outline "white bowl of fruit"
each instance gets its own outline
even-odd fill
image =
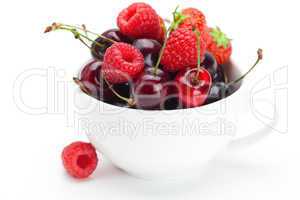
[[[87,119],[84,130],[93,146],[100,152],[107,156],[115,165],[129,173],[144,178],[175,178],[192,174],[197,171],[221,149],[231,141],[237,138],[247,120],[243,115],[251,110],[242,108],[249,108],[247,97],[239,92],[243,79],[262,58],[262,51],[258,49],[258,56],[255,64],[242,76],[237,66],[233,64],[231,56],[232,48],[230,39],[218,28],[209,28],[202,12],[194,8],[183,9],[180,13],[177,8],[173,14],[173,21],[167,25],[150,5],[143,3],[135,3],[121,11],[117,19],[118,29],[111,29],[99,35],[85,28],[58,23],[54,23],[47,28],[45,32],[60,30],[69,31],[90,49],[93,57],[80,71],[78,76],[73,79],[79,86],[75,100],[90,108],[82,111],[80,117]],[[90,173],[83,173],[86,168],[90,162],[87,155],[84,165],[78,167],[69,174],[78,177],[85,177]],[[211,112],[217,107],[226,101],[226,112]],[[71,163],[78,163],[78,154],[73,155]],[[70,166],[65,168],[70,172]]]

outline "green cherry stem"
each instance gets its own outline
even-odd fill
[[[73,81],[77,84],[82,91],[87,94],[90,95],[90,92],[89,91],[84,85],[81,81],[81,80],[76,77],[73,77]]]
[[[169,27],[165,34],[164,39],[164,41],[161,49],[159,55],[158,59],[154,68],[154,75],[157,75],[157,71],[162,58],[162,57],[164,50],[166,47],[167,42],[168,34],[170,30],[170,29]]]
[[[62,26],[68,27],[72,29],[77,29],[83,31],[83,32],[92,34],[103,39],[112,43],[113,43],[117,42],[113,40],[102,35],[91,31],[87,29],[86,28],[84,24],[83,27],[76,26],[74,25],[70,25],[61,23]]]
[[[94,40],[79,32],[75,29],[64,27],[60,27],[55,30],[60,30],[67,31],[73,33],[73,34],[76,39],[80,39],[81,37],[91,42],[96,42],[94,43],[100,46],[102,46],[104,45],[96,41],[94,41]]]
[[[124,101],[127,102],[128,106],[133,107],[135,104],[134,100],[131,98],[127,98],[122,96],[115,91],[112,85],[112,83],[111,85],[101,73],[101,76],[105,82],[108,86],[111,91],[119,98]],[[75,77],[73,77],[73,81],[77,84],[82,91],[87,94],[90,95],[90,92],[89,91],[84,85],[79,78]]]
[[[135,106],[135,103],[133,99],[131,98],[127,98],[122,96],[117,92],[114,90],[113,85],[109,83],[103,74],[102,72],[100,75],[108,86],[111,91],[119,98],[124,101],[127,102],[128,106],[132,107]]]
[[[201,54],[200,39],[200,33],[197,29],[195,30],[197,45],[197,73],[196,77],[197,79],[201,70]]]
[[[98,53],[89,45],[84,41],[84,39],[92,43],[94,43],[98,46],[102,46],[104,45],[90,38],[87,33],[91,33],[95,34],[100,37],[103,37],[104,40],[107,40],[111,42],[116,42],[112,40],[105,37],[92,32],[87,30],[83,24],[83,26],[82,28],[80,27],[69,25],[64,24],[60,23],[54,23],[50,26],[48,26],[44,32],[47,33],[53,31],[59,30],[71,32],[74,36],[77,39],[82,43],[88,48],[96,54]],[[79,30],[84,32],[84,34],[78,31]]]
[[[157,73],[158,68],[162,58],[164,50],[165,50],[168,38],[170,33],[178,27],[183,21],[186,17],[179,12],[177,11],[179,7],[180,6],[177,6],[173,13],[173,20],[169,27],[166,31],[164,37],[164,41],[161,49],[159,55],[158,59],[154,68],[154,75],[158,74]]]
[[[194,31],[196,36],[196,40],[197,54],[197,71],[196,76],[193,77],[192,82],[195,84],[199,83],[199,75],[202,70],[201,65],[201,54],[200,39],[200,33],[196,28]]]
[[[239,82],[247,76],[257,65],[263,58],[263,50],[259,48],[257,51],[257,59],[250,69],[247,72],[237,79],[233,81],[232,81],[229,83],[227,84],[230,85],[235,84]]]
[[[60,30],[67,31],[73,33],[74,37],[80,41],[87,47],[92,50],[94,50],[82,39],[85,39],[96,44],[97,45],[102,46],[104,45],[90,38],[87,33],[89,33],[97,36],[112,43],[113,43],[117,42],[113,40],[93,32],[86,29],[84,25],[81,27],[59,23],[53,23],[52,25],[47,27],[43,33],[47,33],[53,31]],[[134,100],[130,98],[126,98],[117,93],[114,89],[112,85],[107,81],[105,77],[101,74],[101,76],[110,89],[116,96],[122,100],[124,100],[131,107],[135,105],[135,104]],[[82,91],[89,95],[89,91],[84,85],[79,78],[73,77],[73,81],[79,86]],[[85,33],[80,33],[83,32]]]
[[[80,36],[81,37],[91,42],[96,42],[94,43],[100,46],[102,46],[104,45],[100,43],[89,37],[88,36],[86,33],[90,33],[107,41],[113,43],[117,42],[116,41],[101,35],[88,30],[85,28],[76,26],[64,24],[62,23],[53,23],[52,25],[47,27],[44,32],[45,33],[52,32],[50,31],[62,30],[72,32],[75,37],[77,40]],[[82,33],[80,32],[84,32],[84,34]]]

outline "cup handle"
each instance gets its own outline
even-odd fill
[[[231,150],[248,148],[257,143],[268,136],[274,129],[274,127],[278,121],[279,117],[275,104],[265,100],[266,99],[261,99],[255,102],[263,102],[267,103],[272,106],[273,110],[273,116],[271,117],[267,117],[261,113],[253,107],[250,109],[253,120],[250,120],[246,118],[247,121],[242,124],[248,123],[250,128],[250,126],[255,123],[253,122],[256,118],[256,122],[258,121],[264,125],[259,128],[259,129],[252,131],[248,131],[250,132],[245,135],[234,139],[228,144],[228,148]],[[254,104],[253,100],[251,104]],[[241,131],[242,127],[241,129],[238,131]]]

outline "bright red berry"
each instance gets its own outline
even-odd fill
[[[164,41],[166,30],[167,32],[166,27],[164,21],[161,17],[159,17],[160,21],[160,31],[159,35],[157,39],[159,42],[163,42]]]
[[[229,60],[232,53],[232,47],[230,39],[217,27],[215,28],[210,28],[209,31],[209,35],[210,39],[208,39],[207,50],[212,53],[217,61],[218,64],[223,64],[227,62]]]
[[[75,142],[65,147],[62,153],[62,158],[64,167],[68,173],[72,176],[76,178],[86,178],[93,173],[94,169],[95,170],[98,163],[98,160],[95,148],[89,143],[81,142]]]
[[[177,71],[189,67],[193,66],[193,67],[197,66],[197,35],[194,31],[187,29],[183,28],[179,28],[171,33],[167,41],[166,47],[163,54],[161,62],[165,70],[170,71]],[[206,45],[203,41],[202,37],[200,37],[200,52],[201,60],[203,60],[206,49]]]
[[[204,14],[199,10],[195,8],[186,8],[181,11],[181,14],[185,16],[186,17],[180,25],[179,27],[182,28],[187,28],[191,30],[197,29],[201,34],[206,28],[206,19]]]
[[[203,105],[206,100],[212,84],[212,79],[210,74],[206,69],[202,68],[201,67],[199,73],[197,68],[192,68],[194,69],[189,69],[181,71],[178,73],[175,79],[178,89],[178,93],[179,99],[184,106],[189,108],[192,107],[197,107]]]
[[[117,19],[117,23],[119,28],[122,33],[126,35],[137,39],[139,38],[158,39],[160,35],[161,30],[160,21],[159,17],[154,9],[149,5],[145,3],[134,3],[127,7],[126,9],[122,10]]]
[[[103,63],[101,71],[107,81],[113,84],[129,82],[128,81],[135,78],[139,73],[143,71],[144,65],[144,58],[142,54],[138,49],[131,45],[124,43],[115,43],[110,47],[106,51],[104,56]]]

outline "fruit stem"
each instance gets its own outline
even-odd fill
[[[82,28],[75,26],[67,25],[63,25],[67,27],[62,27],[62,25],[56,25],[58,24],[52,23],[55,24],[46,28],[45,33],[56,30],[63,30],[71,32],[75,37],[77,39],[93,52],[93,53],[98,54],[95,50],[94,48],[93,48],[85,42],[82,38],[83,38],[89,41],[94,43],[99,46],[104,46],[104,44],[102,44],[96,41],[89,38],[87,33],[91,31],[86,30],[85,25],[81,25],[84,27]],[[85,34],[84,35],[73,28],[77,28],[83,31],[84,31]],[[96,34],[95,32],[94,34]]]
[[[199,76],[199,75],[201,71],[201,56],[200,41],[200,33],[196,28],[194,31],[196,35],[197,45],[197,73],[195,77],[194,77],[197,81]]]
[[[166,47],[168,37],[169,37],[170,32],[171,32],[177,28],[182,22],[186,17],[179,12],[177,11],[179,7],[180,6],[177,6],[174,11],[173,14],[173,20],[172,22],[165,33],[164,37],[164,41],[161,49],[159,55],[158,59],[154,68],[154,75],[157,75],[157,71],[163,55],[163,53]]]
[[[100,43],[96,41],[95,41],[90,38],[79,32],[75,29],[73,29],[65,27],[60,27],[55,30],[63,30],[68,31],[72,33],[73,33],[74,37],[77,39],[82,39],[79,37],[81,37],[91,42],[94,42],[98,45],[102,46],[104,45]]]
[[[136,104],[135,103],[132,98],[126,98],[122,96],[116,92],[111,84],[109,84],[107,80],[106,80],[102,75],[103,79],[108,86],[111,91],[119,98],[122,100],[123,100],[131,107],[132,107]],[[75,77],[73,77],[73,81],[77,84],[82,91],[87,94],[90,95],[90,94],[89,90],[85,87],[81,80]]]
[[[230,82],[229,85],[238,83],[240,81],[246,77],[257,65],[263,58],[263,50],[259,48],[257,51],[257,59],[250,69],[244,74],[242,76],[235,80]]]
[[[172,31],[178,28],[178,27],[187,17],[180,12],[176,11],[179,9],[179,5],[177,5],[177,6],[172,14],[173,14],[173,21],[171,25],[170,24],[171,30],[169,31]]]
[[[110,84],[102,73],[100,73],[101,78],[103,78],[103,79],[108,86],[111,91],[119,98],[124,101],[127,102],[128,106],[132,107],[135,106],[135,103],[133,99],[131,98],[127,98],[122,96],[117,92],[115,91],[112,84]]]
[[[88,90],[81,81],[81,80],[75,77],[73,77],[73,81],[77,84],[82,91],[89,95],[90,95]]]
[[[68,27],[74,29],[78,29],[85,32],[85,33],[89,33],[101,38],[109,42],[113,43],[117,42],[113,40],[102,35],[91,31],[87,29],[86,28],[84,24],[83,27],[76,26],[72,25],[64,24],[60,24],[63,26]]]
[[[157,75],[157,71],[162,58],[162,57],[164,50],[166,47],[168,35],[168,33],[170,29],[170,27],[166,32],[164,37],[164,41],[161,49],[159,55],[158,59],[154,68],[154,75]]]
[[[90,33],[107,41],[113,43],[117,42],[111,39],[101,35],[88,30],[85,28],[76,26],[64,24],[62,23],[54,23],[50,26],[46,27],[44,33],[46,33],[57,30],[65,30],[73,33],[76,39],[77,39],[80,37],[82,37],[86,39],[91,42],[95,42],[97,45],[102,46],[103,46],[102,44],[88,37],[89,36],[85,33]],[[83,31],[85,34],[80,33],[80,31]]]

